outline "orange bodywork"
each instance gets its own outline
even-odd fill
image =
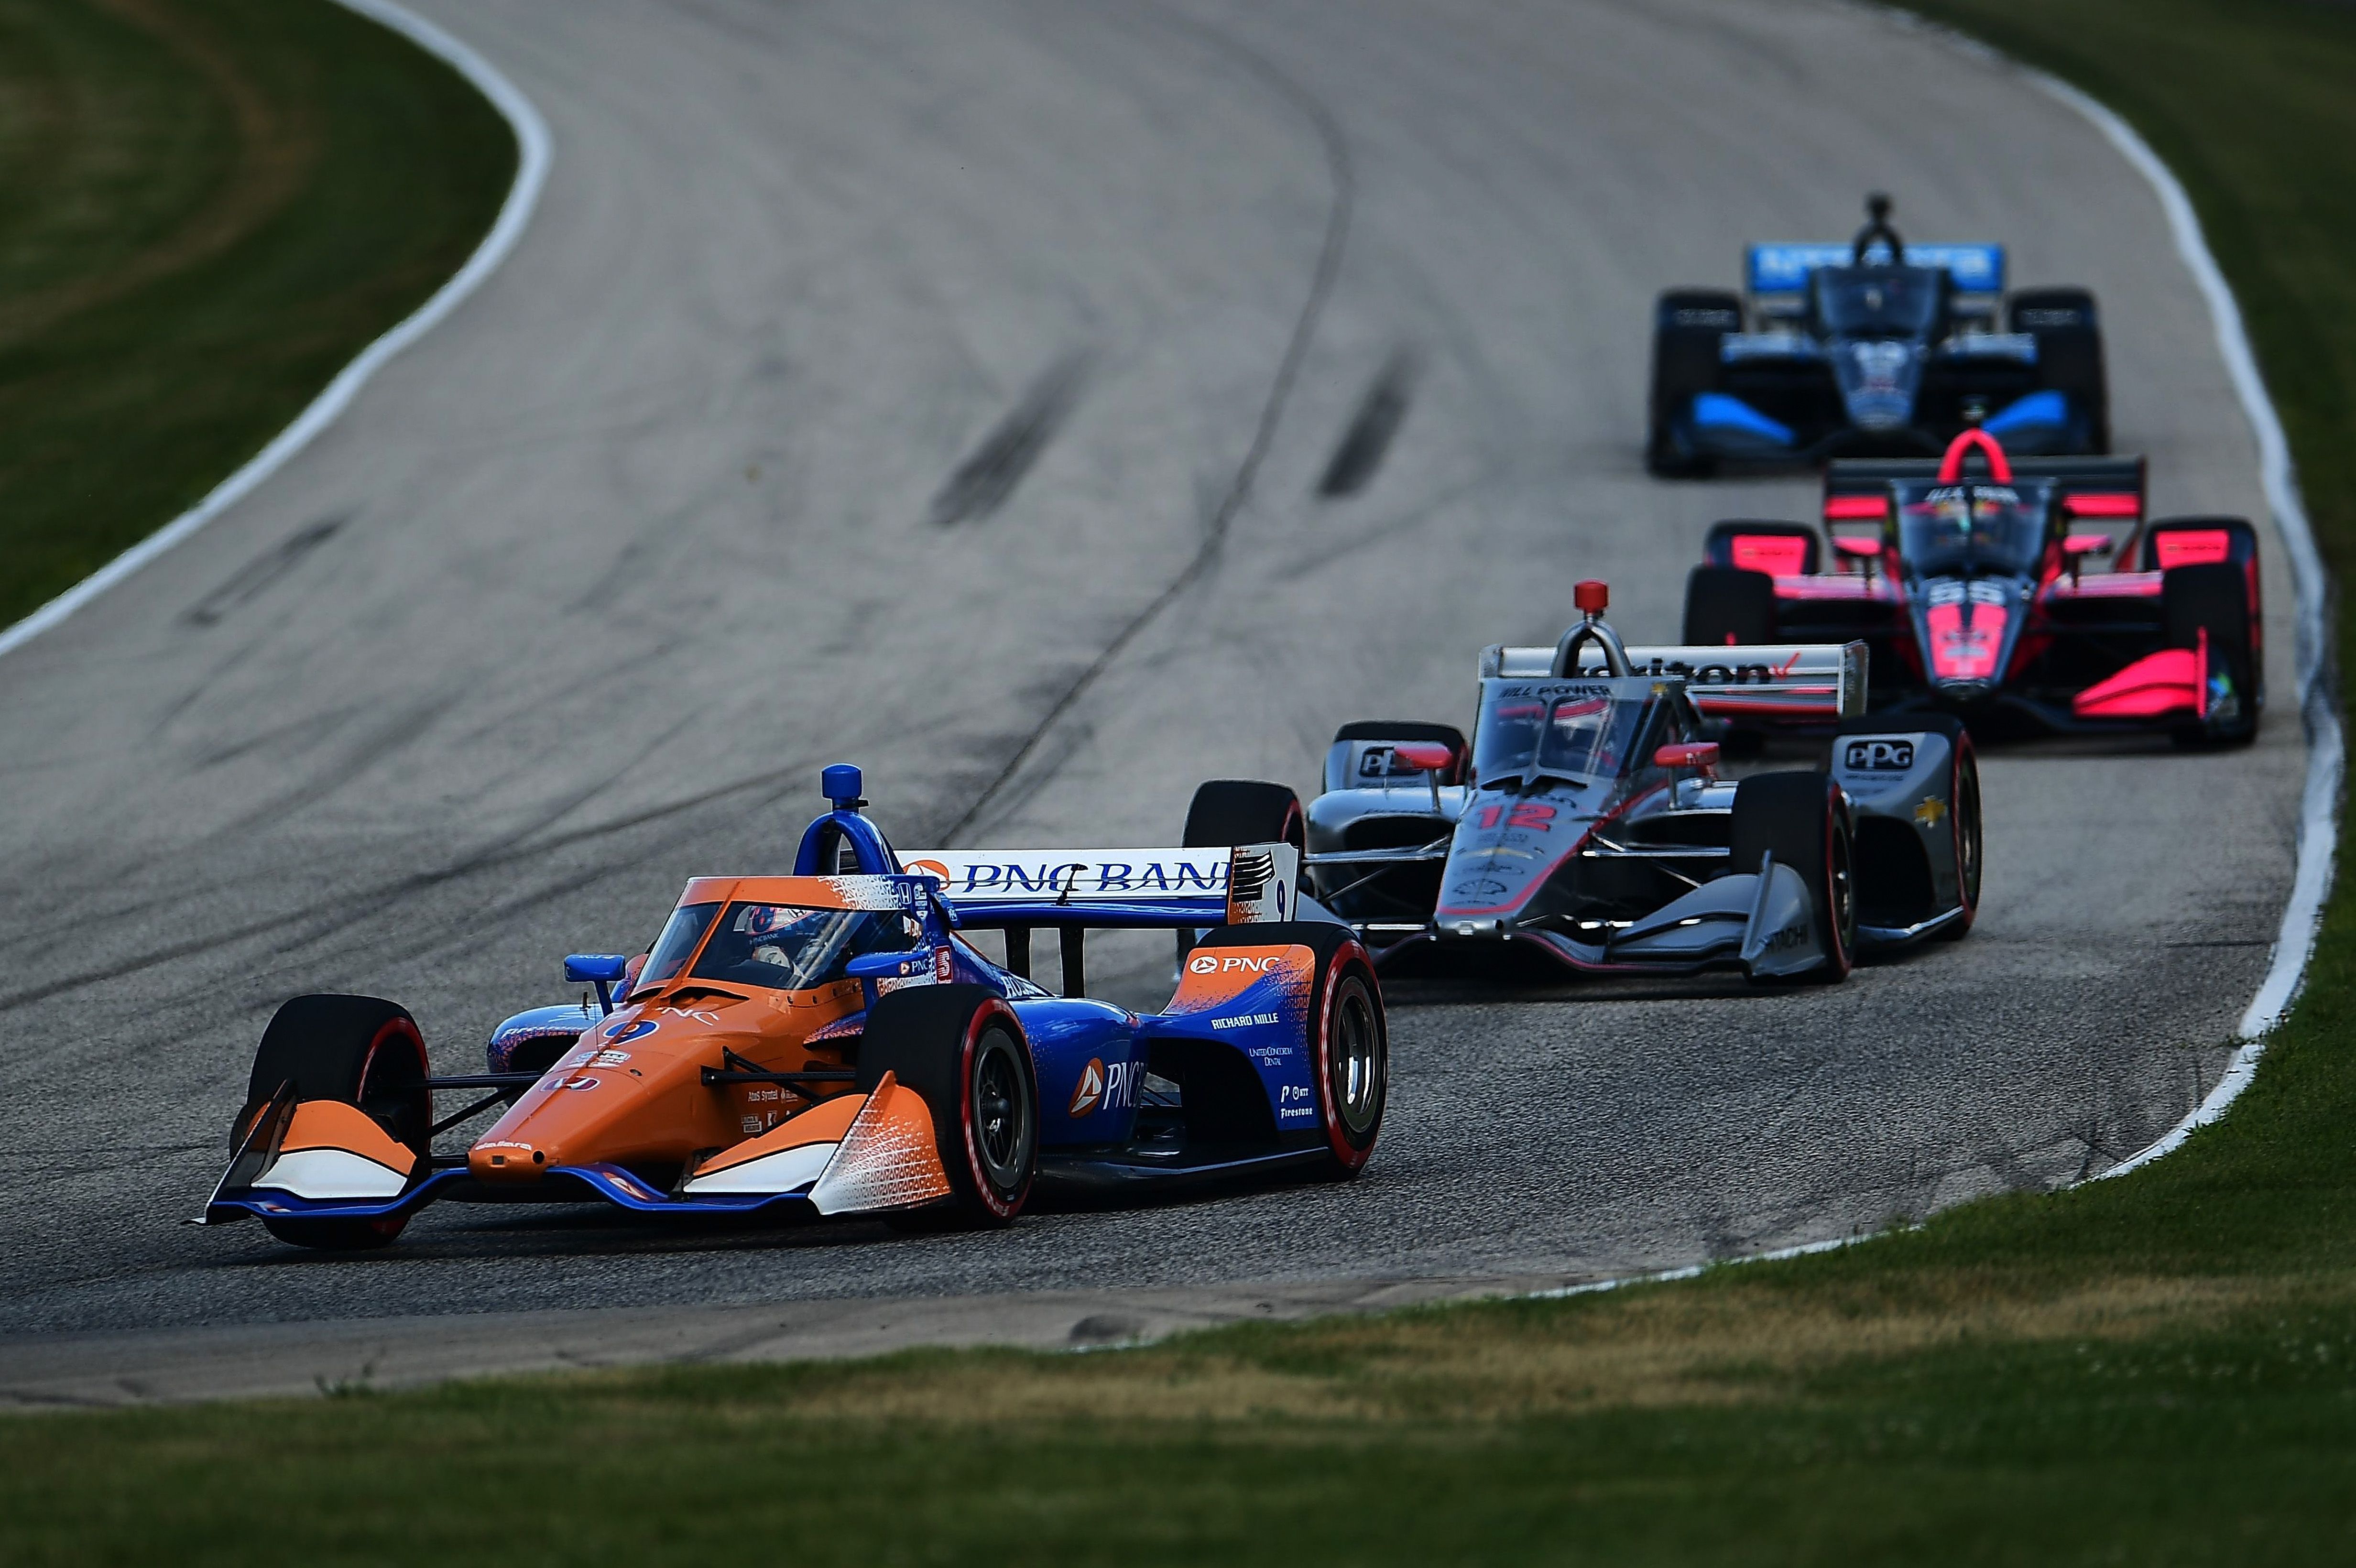
[[[785,990],[691,978],[691,960],[672,978],[642,989],[594,1028],[472,1146],[467,1163],[472,1175],[488,1183],[534,1182],[552,1168],[596,1163],[682,1165],[755,1138],[819,1103],[852,1093],[851,1084],[703,1083],[702,1072],[726,1066],[726,1052],[773,1073],[838,1070],[847,1066],[846,1041],[810,1041],[810,1035],[862,1007],[862,984],[847,979],[809,990]],[[681,904],[748,901],[822,908],[861,908],[839,878],[701,878],[688,885]],[[840,1124],[825,1136],[841,1138],[861,1099],[840,1110],[829,1104],[825,1114]]]

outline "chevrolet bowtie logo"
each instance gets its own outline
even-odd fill
[[[1934,796],[1926,798],[1918,805],[1913,813],[1915,820],[1921,825],[1926,827],[1935,827],[1944,815],[1947,809],[1946,803],[1942,799]]]

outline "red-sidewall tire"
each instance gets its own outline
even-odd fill
[[[1353,936],[1326,958],[1317,977],[1316,1006],[1312,1026],[1316,1045],[1316,1081],[1322,1125],[1325,1134],[1333,1175],[1344,1179],[1356,1176],[1371,1156],[1379,1134],[1387,1097],[1387,1025],[1376,976],[1364,946]]]
[[[1280,841],[1305,852],[1305,816],[1296,792],[1287,785],[1251,780],[1212,780],[1200,784],[1194,794],[1180,841],[1186,848],[1223,848]]]
[[[1976,753],[1968,731],[1960,730],[1951,738],[1951,788],[1948,796],[1958,880],[1958,902],[1963,917],[1939,932],[1943,940],[1960,940],[1972,929],[1980,900],[1984,849],[1979,779]]]
[[[1327,1156],[1326,1173],[1336,1178],[1353,1177],[1365,1166],[1377,1140],[1387,1095],[1387,1032],[1379,984],[1367,952],[1349,927],[1328,922],[1289,922],[1223,926],[1205,932],[1197,947],[1301,945],[1307,947],[1316,959],[1304,1028]],[[1350,1021],[1353,996],[1363,1008],[1355,1028],[1368,1032],[1354,1036]],[[1354,1081],[1350,1069],[1354,1056],[1361,1070]]]
[[[281,1088],[291,1086],[297,1100],[336,1100],[366,1112],[422,1160],[430,1158],[431,1098],[424,1085],[429,1061],[421,1032],[409,1012],[391,1002],[368,997],[316,995],[294,997],[281,1007],[266,1028],[250,1078],[248,1102],[231,1125],[231,1147],[239,1146]],[[264,1217],[266,1230],[288,1243],[326,1251],[369,1250],[388,1245],[402,1232],[408,1215],[370,1219]]]
[[[1824,881],[1820,885],[1832,893],[1832,908],[1824,923],[1830,959],[1825,969],[1811,977],[1822,983],[1838,983],[1845,980],[1854,966],[1857,948],[1855,889],[1855,834],[1845,795],[1837,787],[1827,792]]]
[[[1024,1208],[1035,1180],[1038,1118],[1034,1071],[1021,1024],[1006,1002],[998,1000],[977,1010],[966,1031],[960,1050],[958,1139],[963,1166],[951,1171],[951,1180],[978,1223],[994,1226],[1009,1225]],[[1027,1118],[1029,1132],[1004,1135],[1012,1147],[1002,1157],[993,1147],[1000,1137],[986,1122],[993,1087],[989,1082],[977,1083],[977,1074],[991,1074],[1002,1064],[1012,1081],[1001,1086],[1010,1102],[1003,1114]]]
[[[1011,1223],[1026,1206],[1035,1180],[1040,1126],[1035,1072],[1022,1025],[1007,1001],[980,986],[962,985],[912,987],[885,996],[872,1011],[860,1051],[858,1090],[871,1093],[885,1071],[923,1098],[933,1121],[936,1148],[952,1190],[947,1203],[905,1215],[911,1228],[994,1228]]]
[[[1740,783],[1732,813],[1730,851],[1731,867],[1738,871],[1756,870],[1762,850],[1803,875],[1809,884],[1819,948],[1826,954],[1826,963],[1804,978],[1829,985],[1845,979],[1853,966],[1856,951],[1856,905],[1854,874],[1854,837],[1845,793],[1826,774],[1795,771],[1751,774]]]

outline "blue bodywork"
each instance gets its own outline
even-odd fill
[[[1840,455],[1936,453],[1960,429],[1980,422],[2021,455],[2098,453],[2107,444],[2107,416],[2091,299],[2068,290],[2083,306],[2058,304],[2056,291],[2015,298],[2016,325],[2004,331],[2008,259],[2001,244],[1906,244],[1882,221],[1886,209],[1852,242],[1783,241],[1751,245],[1744,255],[1748,308],[1731,295],[1664,294],[1655,324],[1655,377],[1649,450],[1656,472],[1700,473],[1719,463],[1786,463]]]
[[[1269,962],[1219,948],[1162,1014],[1141,1014],[1088,997],[1057,996],[978,950],[961,933],[969,926],[1058,929],[1074,944],[1084,928],[1205,929],[1227,923],[1226,891],[1186,884],[1160,898],[1146,885],[1134,897],[1072,903],[1044,886],[1037,901],[1000,900],[963,912],[937,879],[906,869],[884,836],[860,810],[858,770],[836,766],[825,773],[832,809],[812,821],[798,843],[794,875],[883,877],[896,884],[898,906],[921,931],[907,953],[862,955],[847,971],[862,987],[865,1008],[826,1025],[812,1040],[855,1039],[882,994],[901,985],[948,982],[981,985],[1010,1003],[1030,1047],[1038,1094],[1039,1175],[1043,1184],[1087,1188],[1217,1175],[1322,1159],[1328,1146],[1317,1093],[1305,988],[1282,971],[1224,987],[1208,978],[1221,966]],[[609,1044],[596,1033],[630,967],[626,955],[574,954],[565,959],[566,980],[596,987],[596,1000],[533,1008],[509,1017],[489,1037],[486,1076],[429,1079],[433,1089],[490,1091],[510,1102],[548,1074],[572,1072],[581,1046]],[[616,1163],[552,1167],[532,1196],[559,1200],[594,1199],[645,1212],[735,1214],[767,1209],[814,1214],[809,1191],[678,1196]],[[208,1207],[209,1216],[363,1220],[402,1215],[473,1184],[462,1157],[437,1156],[396,1198],[315,1201],[273,1189],[221,1187]],[[1233,1102],[1221,1106],[1222,1127],[1258,1126],[1264,1136],[1206,1139],[1186,1134],[1184,1093],[1256,1100],[1264,1118]]]

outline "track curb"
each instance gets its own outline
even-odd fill
[[[336,4],[403,36],[457,71],[497,109],[518,140],[518,171],[492,227],[459,270],[417,310],[371,342],[270,443],[187,510],[16,624],[0,629],[0,656],[5,656],[54,628],[119,583],[186,540],[250,495],[337,421],[378,370],[443,321],[503,263],[528,227],[551,165],[553,146],[546,124],[533,103],[482,55],[452,34],[390,0],[331,0]]]

